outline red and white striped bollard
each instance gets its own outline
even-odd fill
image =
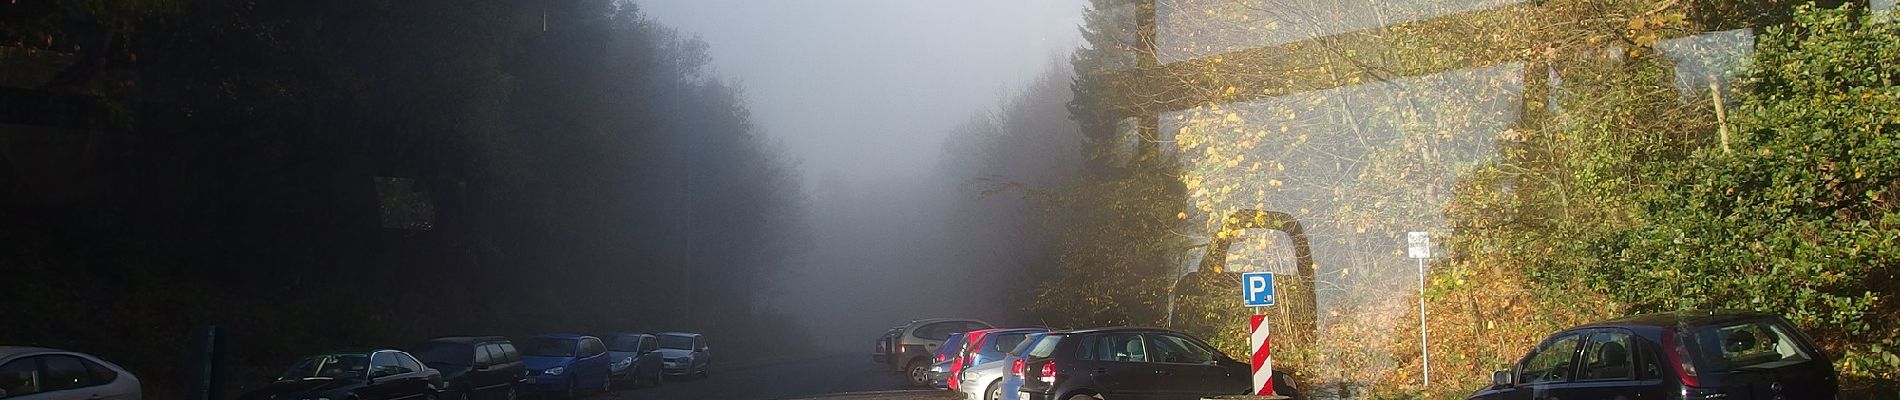
[[[1251,315],[1250,326],[1250,348],[1252,352],[1252,378],[1254,393],[1260,396],[1270,396],[1275,394],[1272,383],[1272,372],[1269,333],[1266,315],[1262,314]]]

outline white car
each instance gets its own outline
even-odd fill
[[[140,381],[132,374],[117,365],[86,354],[45,348],[0,346],[0,398],[8,400],[141,400],[142,392]]]

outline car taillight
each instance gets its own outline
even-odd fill
[[[1692,358],[1689,352],[1685,335],[1673,332],[1665,332],[1662,338],[1669,364],[1674,368],[1684,386],[1699,386],[1699,377]]]
[[[1022,359],[1018,359],[1013,362],[1011,368],[1011,373],[1019,379],[1024,377],[1023,376],[1025,368],[1025,361]]]
[[[959,384],[961,377],[963,358],[959,358],[958,360],[952,363],[946,382],[948,389],[954,391],[959,389]]]
[[[1049,383],[1053,384],[1056,378],[1057,373],[1056,368],[1056,363],[1052,361],[1042,366],[1038,380],[1045,383]]]

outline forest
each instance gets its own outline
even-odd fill
[[[648,19],[630,1],[366,1],[264,2],[247,0],[27,1],[0,3],[0,168],[0,290],[11,306],[0,343],[83,349],[141,372],[149,398],[182,398],[188,336],[201,326],[219,325],[229,337],[228,394],[263,384],[298,356],[365,346],[401,346],[430,336],[689,329],[715,335],[783,325],[756,307],[746,281],[775,273],[802,245],[805,199],[796,165],[751,121],[741,88],[709,72],[708,44]],[[769,355],[735,341],[726,351],[730,360]]]

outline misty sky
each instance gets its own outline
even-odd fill
[[[638,0],[647,16],[709,41],[718,73],[741,83],[756,121],[774,138],[782,139],[794,156],[802,160],[807,178],[833,174],[856,178],[918,174],[935,165],[947,130],[973,113],[994,107],[1006,93],[1016,90],[1053,62],[1062,61],[1079,42],[1078,28],[1085,0]]]

